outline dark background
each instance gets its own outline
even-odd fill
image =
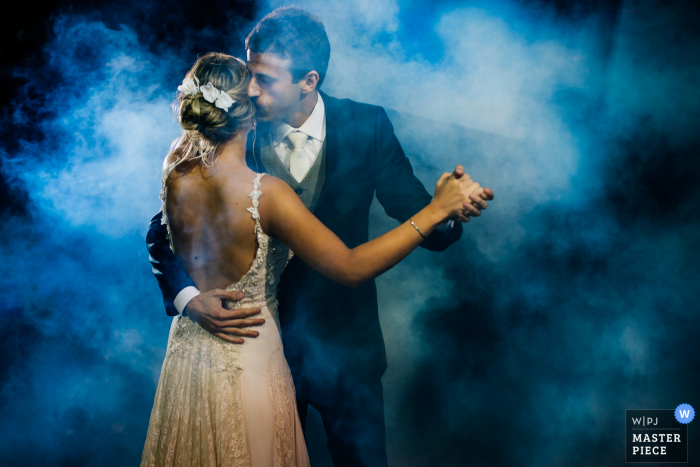
[[[327,91],[335,96],[361,98],[369,93],[344,86],[338,75],[353,76],[347,47],[335,37],[373,33],[371,55],[401,45],[406,63],[414,59],[434,68],[455,69],[451,46],[435,25],[443,15],[472,7],[515,33],[503,36],[505,46],[524,43],[530,51],[545,43],[582,51],[582,81],[558,78],[533,100],[547,110],[546,118],[525,108],[526,128],[548,128],[544,141],[533,131],[517,137],[415,112],[388,109],[396,131],[420,178],[430,187],[440,173],[465,160],[469,172],[498,196],[482,217],[469,224],[463,239],[442,255],[419,251],[378,280],[382,324],[387,341],[389,369],[384,377],[390,465],[623,465],[625,409],[671,409],[684,402],[698,408],[698,291],[700,65],[699,9],[693,2],[430,2],[417,0],[389,3],[398,25],[378,31],[354,17],[340,35],[329,27],[343,23],[342,8],[334,17],[332,1],[320,13],[329,30],[333,51]],[[0,457],[6,465],[133,465],[139,461],[169,327],[142,243],[149,218],[158,210],[159,164],[176,132],[168,106],[177,85],[197,54],[216,49],[243,57],[243,40],[255,22],[272,8],[267,3],[208,1],[151,2],[21,2],[1,18],[0,69]],[[312,465],[329,465],[320,423],[312,413],[308,437]],[[532,61],[512,75],[526,89],[543,74]],[[372,235],[376,235],[396,225],[374,205]],[[689,463],[700,459],[699,441],[691,422]],[[379,93],[364,100],[396,108],[397,97]],[[486,118],[500,108],[473,104]],[[356,9],[366,11],[375,2],[359,3]],[[474,54],[470,63],[491,63]],[[420,88],[406,99],[420,99]],[[371,89],[372,80],[357,79]]]

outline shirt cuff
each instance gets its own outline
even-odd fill
[[[454,225],[454,220],[448,220],[436,226],[435,230],[436,230],[442,233],[445,233],[451,229]]]
[[[179,292],[174,300],[173,304],[176,309],[181,316],[185,308],[191,299],[195,297],[201,293],[196,287],[192,286],[188,286]]]

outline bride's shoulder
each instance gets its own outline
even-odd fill
[[[262,176],[260,189],[261,193],[260,200],[260,208],[269,215],[278,211],[285,212],[286,210],[295,209],[295,200],[300,203],[300,199],[289,185],[283,181],[271,175]]]
[[[180,160],[181,154],[176,151],[171,151],[165,156],[162,166],[162,172],[163,174],[167,173],[172,174],[173,169],[177,166],[178,167],[178,171],[182,171],[181,168],[186,167],[190,168],[193,164],[191,163],[195,161],[188,161]]]
[[[286,193],[288,189],[288,191],[292,191],[291,187],[286,183],[278,178],[268,174],[267,174],[260,179],[261,186],[261,190],[263,193],[271,195],[271,197]]]
[[[177,155],[173,152],[169,152],[164,159],[162,166],[162,171],[164,172],[168,169],[170,165],[176,161],[177,157]]]

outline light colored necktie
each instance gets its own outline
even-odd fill
[[[289,164],[289,170],[293,177],[299,182],[301,182],[310,169],[310,164],[308,155],[305,148],[308,137],[305,133],[299,132],[292,132],[287,135],[287,137],[293,148],[290,155]]]

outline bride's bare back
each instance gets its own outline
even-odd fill
[[[170,172],[167,183],[166,209],[175,251],[199,290],[224,289],[237,282],[250,269],[256,253],[255,221],[247,210],[253,203],[249,197],[256,174],[245,165],[245,135],[241,133],[238,138],[222,145],[220,153],[211,167],[193,164],[190,169]],[[259,207],[261,228],[266,235],[278,237],[299,257],[317,271],[342,284],[355,287],[385,271],[397,263],[418,245],[422,239],[413,227],[407,223],[369,242],[349,250],[340,239],[307,210],[299,198],[287,184],[273,177],[263,177]],[[470,194],[482,189],[467,176],[459,180],[452,174],[445,173],[436,185],[436,196],[432,203],[413,217],[416,225],[427,234],[452,213],[461,207]],[[175,160],[175,154],[171,154],[164,163],[166,168]]]
[[[253,188],[254,172],[241,164],[238,157],[231,157],[231,153],[223,153],[211,167],[196,166],[182,174],[176,169],[170,173],[167,184],[168,190],[166,206],[175,251],[190,276],[200,290],[223,289],[236,282],[249,270],[254,259],[257,246],[253,219],[246,209],[252,206],[249,195]],[[166,159],[166,164],[172,163]]]

